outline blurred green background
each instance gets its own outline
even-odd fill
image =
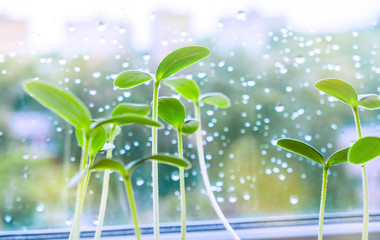
[[[190,45],[202,45],[211,49],[211,56],[176,75],[195,78],[204,93],[218,91],[225,93],[232,101],[232,108],[223,110],[203,105],[202,112],[206,160],[210,177],[218,202],[228,218],[247,218],[269,216],[279,216],[318,213],[322,168],[305,159],[275,147],[275,140],[285,136],[307,141],[327,156],[340,149],[346,147],[356,139],[355,127],[351,111],[347,106],[323,95],[313,85],[321,78],[331,77],[344,79],[356,87],[359,93],[380,93],[380,58],[378,46],[380,42],[380,27],[376,22],[360,27],[353,26],[339,31],[326,32],[297,30],[287,23],[286,18],[266,16],[254,11],[232,11],[212,26],[213,31],[199,37],[192,15],[174,10],[153,11],[148,20],[152,28],[136,30],[150,32],[152,44],[147,46],[132,40],[136,31],[132,24],[134,19],[116,21],[103,16],[66,22],[62,28],[64,38],[62,47],[43,47],[43,41],[34,46],[31,42],[50,34],[42,28],[31,34],[27,18],[3,15],[0,19],[0,31],[5,37],[0,43],[0,230],[9,230],[68,227],[73,216],[75,199],[75,189],[67,189],[66,184],[78,169],[80,149],[76,141],[74,129],[23,92],[22,82],[32,78],[55,83],[72,91],[87,104],[95,118],[104,117],[110,114],[114,106],[121,102],[151,103],[152,84],[123,91],[113,87],[113,79],[122,71],[132,69],[154,72],[163,56],[180,47]],[[361,167],[344,164],[331,169],[329,177],[326,211],[331,212],[359,212],[361,208]],[[200,174],[194,135],[185,138],[185,156],[192,161],[194,167],[186,172],[188,220],[217,219],[207,199]],[[115,158],[126,163],[150,153],[150,129],[137,126],[127,126],[115,141]],[[178,170],[160,165],[160,217],[162,222],[175,222],[180,220]],[[143,223],[152,223],[151,164],[144,164],[136,169],[133,180],[138,210]],[[119,225],[131,222],[123,183],[115,173],[112,178],[105,225]],[[95,226],[100,199],[102,173],[93,173],[85,202],[83,226]],[[375,161],[369,164],[370,212],[380,212],[379,164]],[[380,111],[360,111],[364,135],[380,135]],[[176,132],[167,128],[159,131],[159,152],[176,153]],[[160,88],[160,96],[174,95],[166,86]],[[193,116],[192,105],[181,99],[186,106],[188,115]],[[51,15],[44,20],[56,26]]]

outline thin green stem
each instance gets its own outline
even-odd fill
[[[135,203],[133,191],[130,179],[129,178],[124,176],[124,181],[126,188],[129,204],[132,217],[135,228],[135,235],[137,239],[137,240],[141,240],[141,236],[140,229],[138,223],[138,218],[136,205]]]
[[[180,180],[180,184],[181,204],[181,234],[182,240],[185,240],[186,230],[186,192],[185,185],[184,168],[180,167],[179,170]],[[179,158],[183,158],[183,152],[182,135],[181,131],[178,131],[178,152]]]
[[[323,225],[325,206],[326,197],[327,187],[327,182],[328,168],[324,166],[323,167],[323,171],[322,184],[322,188],[320,206],[319,225],[318,240],[322,240],[323,238]]]
[[[368,240],[368,235],[369,217],[369,205],[368,186],[368,181],[367,177],[366,168],[365,164],[362,165],[362,169],[363,195],[363,227],[362,240]]]
[[[158,164],[156,161],[152,161],[152,177],[153,199],[153,218],[154,232],[154,236],[155,240],[159,240],[159,197],[158,174]],[[158,100],[159,84],[155,80],[154,84],[153,101],[153,114],[152,119],[155,121],[159,120],[158,119]],[[157,129],[156,127],[152,127],[152,155],[156,155],[158,151],[158,146]]]
[[[368,240],[368,235],[369,215],[369,206],[368,185],[368,181],[365,164],[362,164],[362,174],[363,194],[363,225],[362,240]],[[362,136],[361,131],[360,120],[357,107],[352,107],[352,109],[354,116],[356,127],[358,133],[358,137],[361,138]]]
[[[75,211],[74,215],[74,219],[71,232],[70,233],[69,240],[78,240],[80,237],[80,222],[82,213],[83,205],[85,194],[85,183],[86,179],[82,178],[79,183],[77,188],[76,199]],[[84,148],[82,148],[80,167],[80,171],[84,171],[86,167],[88,160],[88,155],[90,142],[88,137],[86,137],[86,134],[83,134],[83,142]]]
[[[100,205],[98,219],[97,230],[96,228],[95,238],[93,238],[97,240],[100,239],[101,235],[102,228],[103,226],[106,209],[108,196],[109,186],[110,173],[109,169],[104,171],[103,181],[102,192]],[[106,158],[111,160],[112,156],[113,149],[109,149],[108,151],[107,149]],[[110,144],[113,144],[113,133],[115,128],[113,127],[109,137],[108,138]]]
[[[358,108],[357,107],[353,107],[352,109],[354,116],[356,128],[358,133],[358,137],[360,138],[362,137],[361,130],[360,120],[358,112]]]
[[[199,121],[199,127],[196,133],[198,156],[201,172],[202,177],[206,190],[207,194],[212,206],[214,209],[217,215],[222,222],[225,227],[230,233],[232,236],[234,240],[240,240],[239,236],[236,233],[228,222],[220,208],[218,204],[212,191],[210,181],[208,175],[205,161],[204,156],[203,143],[201,132],[202,132],[201,125],[201,120],[200,107],[198,103],[194,103],[195,114],[195,118]]]

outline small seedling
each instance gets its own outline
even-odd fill
[[[374,94],[357,95],[357,93],[354,87],[348,83],[342,80],[336,79],[325,79],[318,81],[315,85],[315,87],[324,92],[328,94],[349,105],[352,109],[358,134],[359,140],[362,136],[358,109],[360,107],[372,110],[379,109],[380,107],[380,99],[378,95]],[[366,170],[365,162],[363,162],[362,167],[363,189],[363,227],[362,240],[367,240],[368,238],[369,210],[368,187],[368,182]]]
[[[347,161],[348,154],[349,148],[346,148],[335,153],[326,160],[321,153],[311,146],[307,144],[297,140],[287,138],[281,139],[277,141],[277,146],[307,158],[323,166],[322,187],[322,191],[320,205],[319,225],[318,240],[323,240],[323,224],[325,204],[326,196],[328,171],[331,166],[339,164]]]
[[[220,208],[217,202],[213,193],[207,171],[207,169],[204,157],[204,151],[203,147],[202,138],[200,102],[201,102],[220,108],[228,108],[231,104],[229,98],[223,94],[218,92],[213,93],[201,94],[199,87],[195,81],[190,79],[184,78],[177,79],[173,79],[167,80],[163,83],[174,91],[192,102],[194,106],[195,118],[199,123],[199,127],[196,133],[197,145],[198,157],[200,165],[202,178],[205,186],[208,197],[217,215],[222,222],[225,227],[230,233],[234,240],[240,239],[239,237],[228,222]]]
[[[189,119],[185,120],[185,108],[179,100],[175,98],[159,98],[158,105],[158,116],[171,125],[177,132],[178,152],[179,158],[183,158],[183,153],[182,134],[192,134],[196,132],[199,126],[199,122],[193,119]],[[181,206],[181,234],[182,240],[186,239],[185,238],[186,232],[186,192],[185,187],[184,168],[180,166],[179,170],[180,182]]]
[[[110,170],[105,170],[104,172],[102,188],[101,200],[99,209],[98,222],[95,237],[96,240],[100,239],[103,225],[106,208],[108,196],[109,183],[110,175]],[[121,116],[124,114],[138,114],[142,116],[148,115],[150,112],[150,108],[147,104],[143,104],[121,103],[114,108],[111,114],[112,119],[113,118]],[[107,138],[108,144],[113,145],[114,140],[117,135],[122,131],[119,125],[109,124],[104,126],[105,130],[107,133]],[[112,148],[107,150],[106,157],[108,159],[112,159]]]
[[[114,81],[114,85],[122,89],[131,88],[148,82],[152,80],[154,85],[153,94],[153,108],[152,119],[157,122],[158,116],[158,97],[160,84],[162,80],[167,78],[185,68],[201,60],[210,54],[210,50],[206,48],[198,46],[188,46],[175,50],[164,58],[159,65],[157,70],[155,76],[141,71],[127,71],[120,73]],[[152,162],[153,194],[153,208],[154,236],[156,240],[159,240],[159,211],[158,178],[158,163],[154,161]],[[152,155],[156,155],[158,150],[157,148],[158,144],[157,133],[157,128],[152,128]]]
[[[89,169],[96,154],[102,147],[100,147],[105,141],[105,135],[103,126],[108,124],[121,125],[133,124],[133,123],[157,127],[161,126],[157,122],[137,114],[125,114],[97,122],[93,122],[90,112],[82,101],[70,92],[40,81],[28,81],[24,83],[24,90],[36,100],[44,106],[58,115],[75,127],[78,137],[83,139],[78,141],[82,145],[82,149],[79,174],[73,178],[80,180],[77,189],[75,211],[73,224],[69,239],[79,239],[80,235],[80,223],[85,195],[90,175]]]
[[[192,165],[186,160],[166,155],[153,155],[153,156],[146,158],[138,160],[133,161],[129,163],[125,166],[121,163],[117,161],[110,159],[104,159],[99,161],[92,166],[89,170],[100,170],[115,171],[119,172],[124,181],[129,203],[130,210],[132,217],[135,229],[135,235],[137,240],[141,240],[141,235],[138,220],[137,210],[134,197],[133,190],[131,182],[131,178],[132,170],[138,165],[146,161],[151,160],[159,162],[159,163],[169,165],[180,168],[188,168]]]

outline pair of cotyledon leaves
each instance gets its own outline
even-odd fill
[[[156,72],[155,81],[159,83],[164,79],[169,77],[175,73],[195,63],[208,56],[210,53],[209,49],[198,46],[188,46],[174,51],[164,58],[160,64]],[[221,93],[212,93],[200,95],[200,91],[199,88],[195,82],[191,80],[183,78],[167,80],[166,79],[165,84],[172,88],[184,97],[192,101],[197,104],[200,100],[208,104],[221,108],[228,108],[230,105],[230,101],[226,96]],[[114,85],[122,89],[131,88],[155,79],[151,74],[139,71],[129,70],[119,74],[115,80]]]
[[[322,155],[315,149],[309,145],[297,140],[291,139],[281,139],[277,141],[277,145],[285,149],[310,159],[328,168],[333,165],[348,161],[355,164],[362,164],[380,156],[380,138],[378,137],[369,136],[361,138],[353,144],[350,148],[346,148],[335,153],[326,161]],[[317,82],[315,85],[318,89],[331,95],[332,96],[356,109],[358,106],[372,110],[379,109],[380,107],[380,100],[379,96],[375,94],[357,95],[356,91],[353,86],[342,80],[336,79],[324,79]]]

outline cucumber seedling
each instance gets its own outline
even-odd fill
[[[165,57],[158,66],[155,76],[151,74],[139,71],[131,70],[120,73],[114,81],[114,85],[122,89],[128,89],[153,80],[153,108],[152,119],[157,122],[158,116],[158,97],[160,84],[162,80],[167,78],[185,68],[201,60],[210,54],[210,50],[204,47],[198,46],[187,46],[174,51]],[[159,240],[159,208],[158,167],[158,163],[152,160],[153,198],[153,216],[154,236],[155,240]],[[157,128],[152,128],[152,155],[156,155],[158,150]]]
[[[347,104],[351,107],[353,113],[359,140],[362,136],[358,109],[360,107],[372,110],[379,109],[380,107],[380,99],[378,95],[374,94],[370,94],[358,95],[354,87],[348,83],[342,80],[329,78],[330,79],[323,79],[317,82],[315,85],[316,88],[326,93]],[[362,240],[368,240],[369,211],[368,183],[367,173],[366,168],[365,162],[362,163],[363,199],[363,227]],[[353,160],[354,162],[359,161],[357,160]]]
[[[327,183],[328,171],[331,166],[339,164],[347,161],[348,154],[349,148],[346,148],[337,152],[330,156],[327,160],[323,157],[321,153],[311,146],[303,142],[293,139],[287,138],[277,140],[277,146],[307,158],[317,163],[322,166],[323,170],[322,183],[322,190],[320,203],[319,226],[318,236],[318,240],[323,240],[323,224],[325,205],[327,187]]]
[[[110,170],[105,170],[104,172],[102,188],[101,198],[98,217],[98,222],[95,237],[96,240],[100,239],[106,208],[108,196],[109,183],[110,175]],[[150,112],[150,107],[145,104],[121,103],[112,110],[111,117],[114,118],[120,116],[124,114],[138,114],[142,116],[147,116]],[[115,137],[122,131],[119,125],[113,124],[108,124],[104,126],[107,133],[107,140],[108,144],[113,145]],[[107,150],[106,157],[108,159],[112,159],[112,148]]]
[[[82,147],[80,166],[80,172],[73,178],[79,181],[77,188],[75,210],[74,219],[69,239],[79,239],[80,235],[80,223],[85,195],[90,175],[89,169],[96,154],[104,146],[100,146],[105,143],[105,138],[106,134],[103,125],[111,124],[118,125],[125,125],[134,123],[159,127],[160,125],[155,121],[136,114],[125,114],[112,118],[98,122],[93,121],[89,110],[83,102],[73,94],[67,90],[61,89],[50,84],[39,81],[26,81],[23,86],[25,91],[41,104],[62,118],[67,122],[75,127],[78,139]]]
[[[225,227],[230,233],[234,240],[240,239],[239,237],[228,222],[219,206],[213,193],[207,171],[204,155],[201,124],[201,115],[200,104],[201,102],[220,108],[228,108],[231,104],[229,98],[223,94],[218,92],[209,93],[201,94],[199,87],[195,81],[191,79],[183,78],[174,79],[167,80],[163,83],[174,91],[192,102],[194,106],[195,118],[199,123],[199,127],[196,133],[197,145],[198,157],[200,165],[201,173],[204,185],[206,189],[207,194],[212,206],[217,215],[222,222]]]
[[[179,158],[183,158],[183,153],[182,134],[192,134],[196,132],[199,126],[199,122],[194,119],[185,119],[185,109],[182,103],[178,99],[174,98],[161,97],[158,101],[158,113],[159,117],[172,126],[177,132],[178,154]],[[184,172],[184,168],[180,166],[179,170],[180,182],[181,208],[181,236],[182,240],[185,240],[186,230],[186,194]]]
[[[110,159],[104,159],[97,162],[89,169],[92,170],[100,170],[115,171],[119,172],[124,181],[125,186],[128,199],[129,206],[133,221],[135,229],[135,235],[137,240],[141,240],[141,234],[138,222],[138,215],[131,182],[131,178],[132,170],[138,165],[146,161],[150,160],[158,162],[158,163],[170,165],[175,167],[184,168],[188,168],[192,165],[186,160],[166,155],[154,155],[147,158],[132,161],[125,166],[121,163],[117,161]]]

